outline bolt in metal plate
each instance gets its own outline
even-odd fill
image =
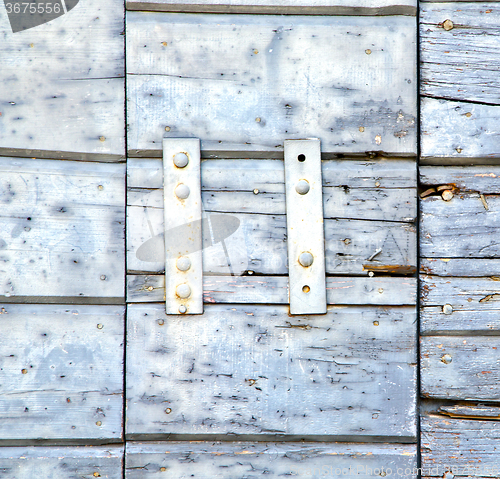
[[[202,220],[200,146],[200,141],[196,139],[163,139],[164,194],[165,243],[166,261],[165,273],[166,303],[166,311],[167,315],[192,314],[203,314],[202,260]]]
[[[286,140],[284,145],[286,194],[286,210],[289,276],[289,290],[290,314],[325,314],[327,309],[326,294],[323,205],[320,139],[309,139],[307,140]],[[309,252],[314,259],[309,266],[302,266],[299,259],[304,252]],[[306,181],[309,186],[307,190],[301,187]]]

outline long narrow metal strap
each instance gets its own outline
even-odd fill
[[[163,139],[164,190],[164,213],[166,265],[165,269],[166,309],[166,314],[203,314],[202,237],[202,219],[200,141],[196,139]]]
[[[322,186],[320,139],[309,139],[307,140],[287,140],[284,144],[286,195],[286,212],[289,274],[289,292],[290,314],[325,314],[327,309],[326,297],[325,256]]]

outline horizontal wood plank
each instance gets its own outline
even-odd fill
[[[282,153],[284,139],[320,137],[323,152],[337,154],[363,154],[374,151],[395,155],[415,156],[416,152],[416,94],[415,21],[411,17],[395,16],[381,18],[367,17],[210,15],[128,12],[127,17],[127,45],[129,156],[161,156],[162,137],[199,137],[204,155],[249,156],[256,154],[272,157]],[[182,110],[183,115],[172,114]]]
[[[496,406],[487,406],[479,404],[480,405],[467,405],[445,406],[439,407],[439,413],[445,415],[455,418],[481,419],[500,420],[500,407]]]
[[[457,194],[449,201],[445,201],[440,197],[433,196],[425,198],[421,201],[420,253],[423,258],[500,258],[500,245],[498,241],[498,229],[500,225],[500,195],[481,195],[477,193],[470,194]]]
[[[499,292],[500,286],[500,277],[486,278],[475,277],[471,278],[461,277],[456,278],[431,276],[421,276],[421,304],[422,308],[420,317],[421,333],[426,334],[437,334],[445,332],[455,334],[469,334],[473,332],[480,334],[497,334],[500,330],[500,296]],[[491,260],[483,260],[484,263]]]
[[[0,234],[0,297],[3,301],[26,302],[80,302],[115,303],[124,301],[125,166],[121,164],[104,164],[67,161],[0,158],[0,193],[2,230]]]
[[[500,465],[498,451],[500,444],[500,424],[494,421],[453,419],[436,415],[430,415],[421,417],[422,459],[422,477],[450,477],[497,478],[500,472]]]
[[[129,439],[166,437],[177,438],[221,435],[235,439],[235,435],[289,435],[298,437],[398,437],[403,441],[415,436],[415,339],[415,309],[411,307],[329,307],[327,315],[290,317],[285,306],[207,305],[203,316],[166,317],[164,304],[132,305],[128,307],[127,387],[128,400],[126,434]]]
[[[397,2],[393,0],[377,0],[377,2],[370,2],[363,0],[237,0],[127,0],[126,8],[130,10],[174,12],[225,13],[278,14],[314,15],[416,15],[416,4],[414,0],[404,0]]]
[[[3,40],[1,53],[2,67],[0,78],[3,87],[0,93],[0,155],[11,156],[104,161],[119,161],[125,157],[124,104],[125,99],[124,60],[124,6],[122,0],[86,0],[64,15],[41,26],[13,34],[6,14],[1,16],[0,25]]]
[[[380,277],[365,278],[361,277],[327,277],[327,304],[372,305],[411,305],[416,304],[416,278]],[[288,304],[288,278],[277,276],[272,277],[255,276],[225,277],[221,276],[204,276],[204,303],[243,303]],[[164,275],[127,275],[127,302],[135,303],[146,302],[160,302],[165,300],[165,280]]]
[[[0,447],[0,468],[1,474],[10,479],[31,479],[35,477],[46,478],[56,477],[62,479],[101,477],[109,479],[121,479],[123,474],[122,468],[123,454],[123,447],[113,446],[115,447]]]
[[[457,337],[447,336],[421,337],[421,392],[424,397],[459,400],[484,400],[498,402],[499,398],[500,370],[498,366],[500,361],[498,351],[500,347],[500,336],[461,336]]]
[[[434,164],[453,165],[477,163],[484,164],[497,164],[500,153],[498,147],[500,140],[500,134],[497,127],[500,116],[500,106],[495,106],[476,103],[471,103],[423,97],[421,101],[421,163],[426,164]]]
[[[489,277],[494,279],[500,275],[500,259],[484,258],[474,258],[470,259],[462,258],[421,258],[420,263],[420,270],[422,274],[446,277],[474,277],[478,278]]]
[[[500,194],[500,167],[491,165],[492,166],[477,166],[459,167],[455,166],[451,167],[441,166],[423,166],[419,168],[419,179],[424,189],[433,186],[449,185],[463,192],[476,192],[484,194]]]
[[[341,275],[367,275],[369,271],[413,273],[416,269],[416,238],[414,225],[407,223],[341,219],[326,219],[325,224],[325,249],[327,273]],[[287,274],[286,223],[286,215],[248,214],[220,214],[221,223],[232,222],[234,217],[239,223],[238,229],[224,240],[228,253],[227,257],[221,242],[213,244],[210,238],[210,231],[203,229],[204,241],[206,246],[203,251],[204,272],[218,274],[241,274],[249,270],[262,274]],[[129,272],[150,273],[158,273],[164,271],[164,242],[163,209],[146,207],[130,206],[127,210],[128,221],[127,226],[127,267]],[[227,264],[231,263],[231,271]]]
[[[329,475],[334,476],[336,471],[349,471],[361,478],[373,477],[390,471],[398,478],[397,470],[414,470],[416,466],[416,445],[358,444],[278,443],[216,443],[212,442],[198,443],[166,442],[140,443],[132,442],[127,445],[126,466],[126,479],[137,479],[157,477],[158,473],[165,472],[171,477],[182,478],[228,478],[227,471],[231,471],[231,477],[246,477],[265,474],[266,478],[277,478],[289,476],[304,476]]]
[[[496,105],[500,105],[500,80],[498,75],[500,48],[498,41],[498,30],[500,26],[500,3],[496,2],[473,2],[425,3],[420,10],[420,23],[421,95],[437,98],[445,98],[453,100],[479,102]],[[478,120],[471,116],[468,122],[474,125]],[[465,144],[465,152],[469,145]]]
[[[124,306],[81,306],[21,305],[5,304],[0,309],[0,321],[2,333],[0,378],[2,386],[0,409],[0,444],[16,441],[53,440],[91,441],[105,443],[121,441],[122,435],[124,314]]]

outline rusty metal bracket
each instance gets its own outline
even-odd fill
[[[200,139],[163,139],[164,197],[165,253],[166,264],[165,269],[166,313],[170,315],[187,314],[203,314],[202,228],[201,173],[200,148]]]
[[[287,238],[288,248],[290,314],[325,314],[327,309],[326,294],[325,255],[322,184],[320,139],[310,139],[306,140],[288,140],[284,142]]]

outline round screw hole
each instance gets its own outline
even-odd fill
[[[298,157],[298,161],[303,162],[306,160],[306,156],[303,154],[299,154]]]
[[[309,293],[310,291],[310,287],[308,285],[304,285],[306,286],[303,286],[302,291],[305,293]]]

